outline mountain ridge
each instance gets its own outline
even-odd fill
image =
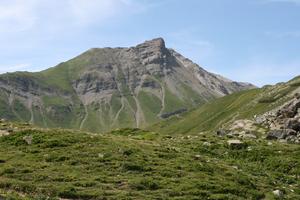
[[[160,37],[129,48],[93,48],[68,61],[61,63],[54,67],[36,73],[20,72],[0,75],[0,88],[3,93],[0,98],[0,105],[5,112],[1,112],[1,117],[13,120],[30,122],[43,127],[49,127],[78,128],[93,131],[105,131],[121,127],[143,127],[161,120],[162,115],[168,115],[181,110],[187,110],[211,100],[234,92],[255,87],[250,84],[231,81],[220,76],[208,72],[174,50],[166,48],[164,40]],[[4,113],[12,113],[7,117]]]

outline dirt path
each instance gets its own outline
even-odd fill
[[[83,104],[85,112],[85,116],[80,125],[80,130],[82,130],[85,123],[88,118],[89,113],[88,112],[87,106]]]
[[[162,83],[159,82],[161,81],[158,81],[155,77],[154,80],[160,84],[161,89],[161,109],[158,115],[159,116],[161,116],[162,115],[164,110],[165,110],[165,88]]]
[[[137,108],[135,115],[136,120],[136,124],[137,128],[140,128],[142,123],[146,121],[145,120],[144,115],[139,102],[136,96],[133,96],[133,97],[135,100]]]
[[[115,116],[113,121],[112,126],[114,126],[116,124],[120,114],[125,107],[125,105],[124,101],[125,101],[123,96],[121,96],[121,107]]]

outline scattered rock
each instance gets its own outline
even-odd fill
[[[276,197],[282,198],[283,196],[283,192],[280,190],[274,190],[273,193]]]
[[[206,146],[211,146],[211,143],[207,142],[203,142],[203,145]]]
[[[98,157],[100,158],[104,158],[104,154],[100,153],[98,153]]]
[[[230,148],[235,149],[241,149],[246,147],[247,145],[243,142],[239,140],[235,140],[237,139],[233,140],[228,140],[227,143],[228,144]]]
[[[28,145],[31,145],[32,143],[33,137],[31,136],[24,136],[23,139]]]
[[[221,129],[217,131],[217,135],[222,137],[227,135],[227,131],[222,129]]]
[[[257,139],[257,136],[251,133],[246,133],[240,136],[243,138],[253,139]]]
[[[238,170],[239,169],[238,166],[232,166],[232,168]]]
[[[197,160],[201,159],[201,155],[196,155],[193,157]]]
[[[4,130],[0,130],[0,138],[2,136],[6,136],[10,134],[10,133]]]

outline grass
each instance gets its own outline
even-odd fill
[[[179,109],[177,108],[185,108],[186,106],[183,100],[179,99],[178,97],[171,93],[171,92],[166,86],[165,89],[165,107],[163,111],[163,113],[166,113],[173,112],[177,110]]]
[[[162,103],[160,99],[156,96],[150,93],[151,92],[140,91],[138,97],[142,109],[147,122],[151,125],[154,121],[155,122],[159,121],[158,115],[161,109],[161,105]]]
[[[268,197],[275,199],[272,193],[276,188],[284,191],[286,199],[300,199],[299,180],[300,149],[299,145],[285,144],[274,142],[272,146],[266,145],[266,141],[245,141],[252,151],[246,149],[236,150],[228,148],[224,139],[217,137],[212,134],[191,136],[164,136],[151,132],[134,129],[119,129],[107,134],[98,135],[64,130],[29,130],[18,131],[10,136],[0,137],[0,194],[12,197],[9,199],[54,199],[58,198],[81,199],[262,199]],[[32,137],[32,144],[28,145],[24,140],[25,136]],[[204,142],[210,142],[210,146],[203,145]]]
[[[232,94],[209,102],[191,111],[180,116],[176,116],[160,122],[148,128],[150,130],[168,134],[194,134],[205,131],[214,131],[229,124],[235,120],[242,119],[251,119],[255,116],[271,110],[287,101],[293,97],[293,93],[298,87],[290,83],[284,84],[257,89],[248,90]],[[296,82],[294,79],[292,83]]]

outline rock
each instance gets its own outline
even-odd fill
[[[207,142],[203,142],[203,146],[211,146],[211,143]]]
[[[242,130],[240,129],[247,131],[254,131],[256,128],[255,123],[257,122],[250,120],[245,119],[243,120],[238,120],[233,123],[230,128],[230,130]]]
[[[4,130],[0,130],[0,138],[2,136],[6,136],[10,134],[10,133]]]
[[[291,129],[282,129],[280,130],[273,130],[269,131],[269,132],[266,137],[266,139],[271,140],[276,140],[285,139],[289,136],[295,136],[297,135],[296,131],[295,131]]]
[[[31,136],[24,136],[23,139],[28,145],[31,145],[32,143],[33,137]]]
[[[104,154],[100,153],[98,153],[98,157],[100,158],[104,158]]]
[[[289,129],[295,130],[296,131],[300,131],[300,119],[290,118],[292,119],[287,119],[286,124],[285,122],[285,127]]]
[[[274,190],[273,193],[276,197],[282,198],[283,196],[283,192],[280,190]]]
[[[232,166],[232,168],[238,170],[239,169],[238,166]]]
[[[222,129],[221,129],[217,131],[217,135],[222,137],[227,135],[227,131]]]
[[[253,139],[257,139],[257,136],[253,134],[246,134],[242,137],[244,138]]]
[[[201,155],[196,155],[193,157],[197,160],[201,159]]]
[[[228,144],[230,148],[235,149],[241,149],[246,147],[247,145],[243,142],[239,140],[228,140],[227,143]]]

